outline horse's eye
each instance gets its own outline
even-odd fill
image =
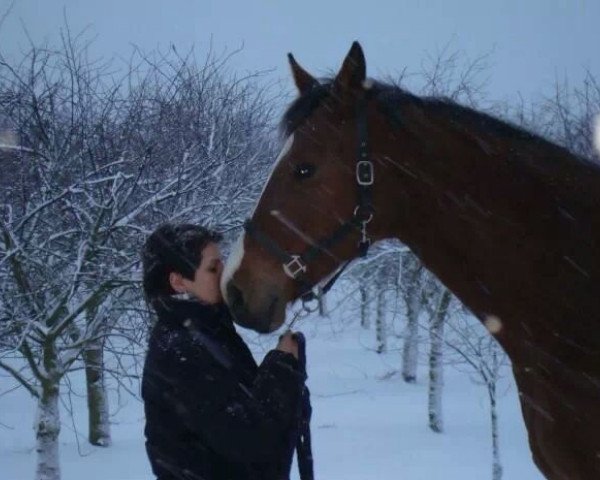
[[[301,179],[309,178],[310,177],[314,174],[316,170],[315,166],[309,163],[304,163],[297,165],[295,168],[295,174],[296,178]]]

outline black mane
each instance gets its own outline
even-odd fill
[[[310,90],[297,98],[293,101],[284,114],[280,126],[280,130],[286,138],[297,129],[330,94],[332,81],[331,79],[327,79],[319,83],[316,83]]]
[[[412,104],[423,109],[427,113],[442,116],[450,120],[452,124],[463,127],[468,126],[475,130],[515,140],[526,140],[556,148],[563,148],[546,139],[508,121],[497,118],[491,115],[457,103],[447,97],[421,97],[411,93],[397,85],[380,82],[375,82],[367,92],[368,96],[375,99],[381,109],[392,123],[399,127],[403,125],[402,112],[402,106]],[[332,78],[326,78],[316,85],[312,89],[295,99],[284,114],[280,126],[280,130],[286,137],[295,131],[331,94]],[[567,153],[574,155],[573,151]]]

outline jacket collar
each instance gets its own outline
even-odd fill
[[[216,330],[225,329],[234,331],[233,321],[227,305],[223,302],[218,304],[206,304],[190,297],[185,298],[179,295],[163,296],[157,298],[152,302],[160,322],[173,325],[192,326],[202,330]]]

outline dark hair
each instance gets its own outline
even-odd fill
[[[217,243],[222,240],[222,235],[199,225],[187,224],[162,224],[147,238],[142,251],[143,277],[143,288],[148,301],[160,296],[174,294],[175,292],[170,285],[169,276],[171,272],[177,272],[187,279],[193,280],[196,271],[202,260],[201,253],[204,247],[210,243]]]

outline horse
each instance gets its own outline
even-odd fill
[[[239,325],[261,332],[272,332],[284,323],[286,305],[306,295],[311,287],[329,279],[347,262],[363,254],[371,242],[395,237],[411,249],[431,272],[483,322],[494,321],[490,330],[510,358],[534,462],[548,479],[590,480],[600,477],[600,167],[541,137],[492,116],[442,98],[420,97],[394,85],[367,79],[363,48],[355,41],[336,76],[319,81],[301,67],[290,53],[288,58],[299,95],[284,114],[281,125],[285,143],[251,217],[226,264],[221,287]]]

